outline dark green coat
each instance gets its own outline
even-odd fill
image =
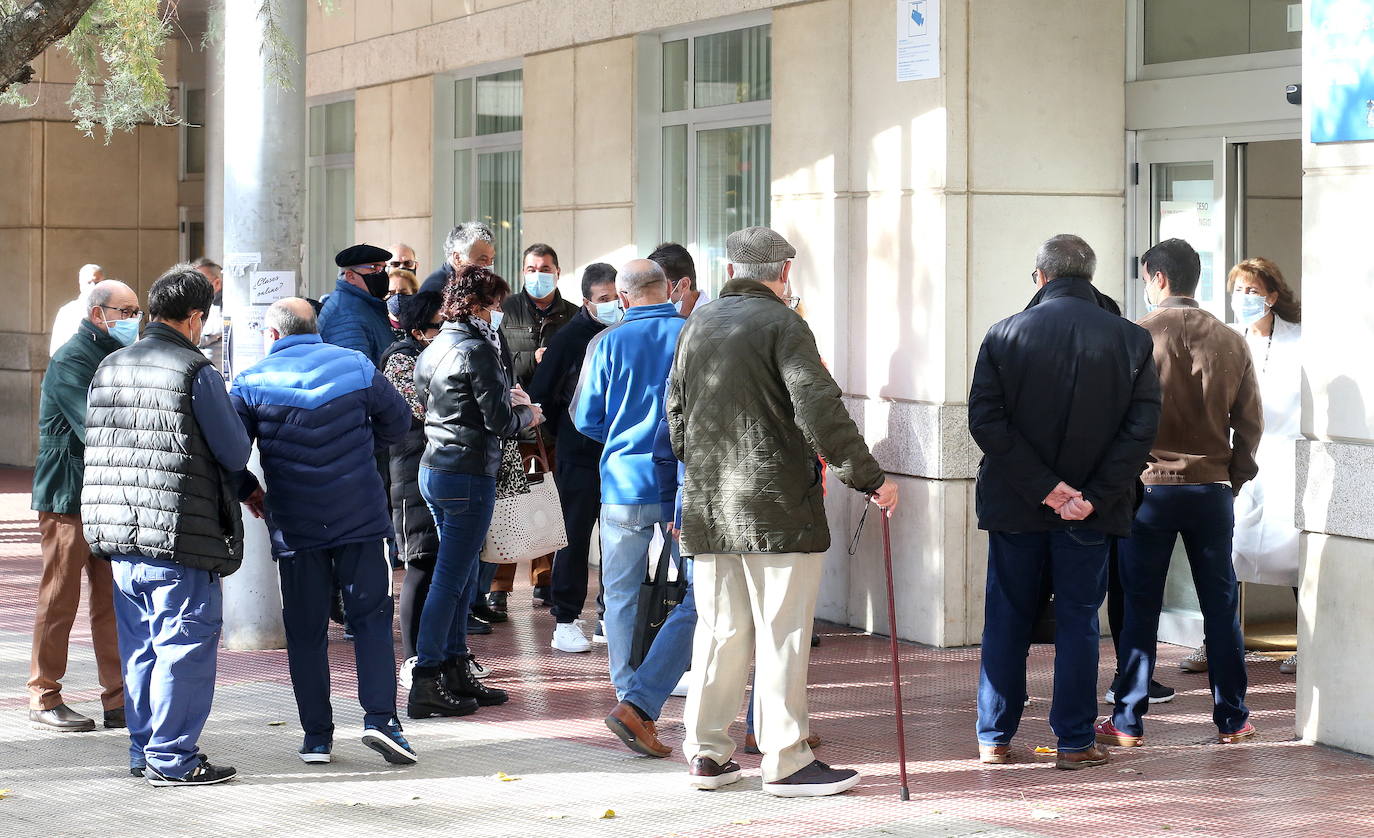
[[[94,326],[87,320],[83,320],[74,336],[63,345],[51,359],[42,381],[39,411],[39,437],[31,501],[33,510],[64,514],[79,514],[83,477],[88,389],[97,367],[104,358],[122,346],[118,341]]]
[[[683,505],[682,546],[686,554],[824,552],[831,544],[824,508],[818,453],[843,483],[865,493],[877,490],[886,478],[842,403],[840,389],[822,363],[813,336],[805,321],[760,282],[740,279],[727,283],[719,299],[693,313],[681,334],[669,382],[667,412],[674,452],[686,465]]]

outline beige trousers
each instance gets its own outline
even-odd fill
[[[807,677],[812,626],[823,563],[823,554],[785,553],[781,554],[705,554],[694,557],[693,582],[698,619],[694,640],[690,688],[684,718],[686,737],[682,749],[688,760],[704,755],[723,765],[731,758],[736,746],[727,729],[736,719],[746,691],[751,657],[755,666],[754,725],[762,756],[762,778],[769,783],[789,776],[815,760],[808,745]]]

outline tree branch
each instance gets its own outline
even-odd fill
[[[0,19],[0,93],[17,84],[24,84],[31,80],[34,72],[29,63],[39,56],[51,45],[71,32],[96,0],[33,0],[13,14]]]

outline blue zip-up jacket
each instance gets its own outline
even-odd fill
[[[402,396],[362,353],[325,343],[317,333],[288,336],[275,342],[268,356],[236,377],[229,395],[250,437],[257,440],[265,479],[267,519],[275,557],[289,557],[299,552],[393,537],[387,499],[373,453],[402,440],[410,424],[410,409]]]
[[[653,457],[655,436],[665,412],[665,388],[679,334],[686,322],[670,303],[631,307],[621,322],[599,333],[589,345],[570,412],[575,426],[585,435],[604,444],[600,465],[603,503],[629,505],[671,503],[673,494],[664,497],[655,473]]]
[[[385,303],[343,279],[338,279],[334,293],[325,301],[318,318],[320,335],[325,342],[360,352],[370,360],[375,368],[379,366],[381,357],[394,340]]]

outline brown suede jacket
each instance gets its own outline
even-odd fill
[[[1244,339],[1189,297],[1168,297],[1152,312],[1137,322],[1152,336],[1162,395],[1163,408],[1156,439],[1141,481],[1148,485],[1178,485],[1229,482],[1234,493],[1259,472],[1255,457],[1263,429],[1263,412],[1256,374]]]

